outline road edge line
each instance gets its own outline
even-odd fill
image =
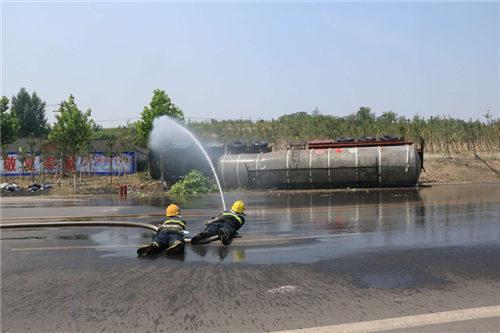
[[[290,330],[276,331],[282,333],[323,333],[327,332],[332,333],[366,333],[408,328],[464,321],[489,318],[500,317],[500,305],[495,306],[491,306],[449,311],[407,316],[362,322],[332,325]]]

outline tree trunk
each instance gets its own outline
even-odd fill
[[[54,175],[53,182],[55,182],[57,178],[59,171],[59,169],[61,164],[61,160],[59,159],[57,164],[55,173]]]
[[[74,151],[73,156],[73,183],[74,191],[76,194],[76,154]]]
[[[41,163],[42,163],[41,166],[41,184],[42,186],[45,182],[45,172],[46,174],[45,166],[43,158],[40,159],[42,160]]]
[[[110,158],[110,182],[112,185],[113,175],[113,168],[112,163],[113,159],[112,155],[108,158]]]
[[[8,182],[8,177],[7,170],[5,170],[5,167],[3,169],[5,182]],[[8,157],[8,153],[7,155],[3,154],[2,155],[2,162],[4,166],[6,162],[5,162]]]
[[[82,173],[83,173],[82,169],[80,169],[79,174],[79,182],[81,185],[82,181]]]
[[[34,175],[35,171],[35,162],[36,158],[33,154],[32,159],[33,157],[33,163],[31,168],[31,172],[30,181],[32,183],[36,182],[34,181],[35,179]]]
[[[93,157],[94,157],[92,153],[90,155],[89,170],[89,176],[91,179],[92,175],[92,169]]]

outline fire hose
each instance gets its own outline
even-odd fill
[[[36,228],[59,227],[128,227],[143,228],[158,232],[158,227],[154,225],[145,223],[133,222],[98,222],[88,221],[86,222],[53,222],[31,223],[14,223],[0,224],[0,229],[27,229]],[[213,236],[202,240],[198,243],[201,244],[208,243],[218,239],[218,236]],[[191,238],[185,238],[183,242],[189,243],[191,242]]]

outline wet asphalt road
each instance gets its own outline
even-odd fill
[[[232,332],[271,331],[304,328],[496,305],[500,305],[500,185],[482,185],[438,186],[433,188],[397,190],[300,193],[276,192],[272,193],[228,194],[228,201],[242,197],[248,205],[248,222],[241,231],[242,236],[226,248],[217,242],[202,246],[188,246],[185,255],[172,258],[164,256],[136,258],[136,246],[148,242],[152,234],[148,230],[121,228],[51,228],[24,230],[1,230],[1,326],[3,332],[49,331],[66,332],[171,332],[175,331]],[[163,198],[136,200],[111,197],[80,197],[67,200],[2,198],[2,223],[61,220],[107,220],[159,222],[167,201]],[[498,317],[400,330],[390,332],[426,332],[441,331],[500,332]],[[216,196],[210,196],[199,202],[185,202],[182,206],[192,234],[202,229],[202,220],[216,213],[220,205]]]

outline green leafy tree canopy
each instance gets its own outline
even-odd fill
[[[1,141],[1,145],[7,145],[14,142],[17,138],[19,126],[17,119],[15,115],[12,111],[9,111],[9,99],[3,95],[0,101],[0,121]]]
[[[161,116],[166,115],[182,121],[184,120],[184,113],[179,107],[174,104],[164,90],[158,89],[154,90],[152,99],[149,106],[145,106],[141,114],[141,119],[136,124],[136,137],[137,143],[141,146],[146,147],[150,133],[152,129],[154,119]]]
[[[61,150],[72,155],[74,161],[76,158],[76,154],[85,149],[88,144],[92,134],[93,121],[91,118],[91,111],[90,109],[85,112],[79,110],[73,95],[70,95],[67,101],[63,101],[60,106],[56,117],[56,121],[49,136],[49,140],[56,144]]]
[[[46,103],[41,100],[35,92],[30,95],[24,87],[20,89],[17,95],[12,97],[12,104],[11,109],[16,116],[20,125],[19,132],[19,137],[27,137],[31,136],[38,137],[45,137],[50,129],[47,123],[45,108]]]

